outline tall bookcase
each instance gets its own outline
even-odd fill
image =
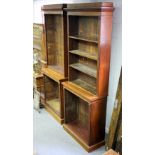
[[[68,4],[66,9],[67,13],[67,20],[68,26],[67,30],[68,44],[68,54],[69,52],[68,69],[69,72],[68,76],[69,80],[63,83],[64,89],[64,126],[63,124],[64,129],[78,141],[87,151],[91,151],[99,147],[104,144],[105,131],[106,104],[108,92],[109,73],[110,67],[110,55],[111,41],[112,23],[113,3],[104,3],[101,2],[97,3],[90,3],[72,4]]]
[[[67,4],[56,4],[52,5],[46,5],[42,6],[42,11],[44,27],[45,38],[44,36],[45,43],[46,53],[44,56],[46,67],[45,67],[41,70],[44,76],[45,104],[45,108],[59,121],[57,122],[63,123],[64,117],[63,100],[63,96],[62,81],[66,81],[68,76],[68,61],[67,40],[67,17],[66,12],[62,9],[67,6],[65,5]]]

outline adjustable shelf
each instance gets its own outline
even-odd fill
[[[85,89],[85,90],[89,91],[94,94],[95,94],[96,90],[96,87],[92,85],[81,79],[76,79],[72,81],[70,82],[72,82],[80,87]]]
[[[70,67],[71,67],[86,74],[95,78],[96,78],[97,74],[96,76],[97,73],[96,70],[86,65],[84,65],[80,63],[73,63],[75,64],[71,64]]]
[[[70,53],[80,56],[94,60],[98,61],[97,60],[98,58],[97,59],[97,55],[89,53],[89,52],[82,50],[73,50],[68,52],[70,52]]]
[[[69,38],[77,40],[81,40],[82,41],[94,43],[98,44],[98,43],[97,39],[88,37],[80,36],[81,35],[77,35],[75,36],[69,36]]]

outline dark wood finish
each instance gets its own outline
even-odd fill
[[[82,3],[80,4],[68,4],[66,9],[67,13],[68,37],[68,47],[69,59],[68,63],[69,77],[68,75],[69,81],[62,83],[64,87],[64,126],[63,124],[64,129],[82,145],[88,152],[92,151],[96,149],[102,145],[104,145],[105,133],[106,104],[107,100],[110,63],[111,32],[112,30],[112,14],[114,9],[112,3]]]
[[[67,4],[53,4],[49,5],[44,5],[41,7],[42,11],[46,12],[47,11],[53,11],[57,10],[62,11],[63,8],[66,8]]]
[[[89,92],[86,91],[81,93],[81,91],[77,89],[71,88],[72,86],[64,82],[64,95],[65,113],[64,128],[89,152],[92,151],[97,148],[104,144],[104,136],[105,136],[104,132],[105,124],[106,104],[106,98],[94,100],[94,98],[93,94],[90,96]]]
[[[111,43],[112,21],[112,13],[114,9],[112,3],[88,3],[84,4],[68,4],[66,10],[67,10],[68,24],[68,39],[69,61],[69,81],[71,81],[96,95],[100,97],[106,97],[108,94],[109,71],[110,69],[110,51]],[[92,84],[93,88],[90,87]],[[80,80],[80,85],[79,83]]]
[[[67,16],[65,11],[63,11],[63,8],[66,7],[66,4],[56,4],[52,5],[46,5],[42,6],[42,11],[44,27],[44,34],[45,32],[44,39],[44,45],[46,53],[44,54],[45,64],[48,64],[45,66],[47,67],[42,69],[42,72],[47,79],[49,76],[49,82],[46,82],[46,80],[44,80],[45,84],[45,107],[48,112],[60,123],[62,124],[63,123],[64,115],[63,94],[63,87],[61,83],[62,82],[67,80],[68,74],[68,61],[67,40]]]
[[[121,133],[121,124],[122,112],[121,114],[122,108],[122,72],[121,72],[118,85],[116,97],[115,104],[114,106],[112,115],[110,124],[109,131],[106,141],[106,149],[110,149],[111,148],[115,149],[115,147],[117,139],[118,136],[118,134],[119,136],[118,140],[119,139],[121,139],[121,135],[120,136],[119,133],[120,135]]]
[[[46,55],[47,67],[54,71],[59,73],[62,74],[63,77],[67,77],[68,75],[68,60],[67,41],[67,16],[65,11],[63,11],[63,8],[66,7],[66,4],[57,4],[53,5],[46,5],[42,6],[43,17],[44,23],[44,29],[46,36],[45,41]]]
[[[66,10],[71,11],[78,11],[76,10],[81,11],[85,11],[83,10],[88,11],[101,11],[101,9],[103,9],[102,11],[107,11],[109,8],[109,11],[113,11],[113,3],[111,2],[97,2],[95,3],[82,3],[68,4]]]

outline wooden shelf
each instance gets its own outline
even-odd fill
[[[61,74],[55,71],[50,68],[42,68],[42,74],[43,74],[49,77],[59,83],[63,78],[64,80],[64,76]]]
[[[84,57],[94,60],[97,60],[98,58],[98,56],[93,54],[91,54],[85,51],[81,50],[73,50],[68,52],[70,52],[70,53]]]
[[[76,63],[72,64],[69,66],[79,71],[81,71],[81,72],[86,74],[95,78],[97,77],[97,71],[94,69],[88,66],[84,65],[80,63]]]
[[[73,93],[74,94],[75,94],[84,100],[87,101],[88,105],[89,103],[89,102],[93,101],[97,99],[98,99],[98,97],[90,92],[91,91],[87,91],[87,90],[72,82],[67,81],[63,82],[63,84],[64,88]]]
[[[73,39],[80,40],[93,43],[98,44],[98,41],[94,38],[88,38],[87,36],[87,38],[84,36],[74,35],[76,36],[69,36],[69,38]]]
[[[51,99],[47,99],[46,101],[46,105],[47,103],[49,107],[53,109],[52,110],[57,114],[60,115],[60,102],[58,98],[55,98]]]
[[[87,127],[82,125],[78,120],[76,120],[74,121],[64,125],[65,128],[69,128],[67,129],[69,130],[73,133],[75,133],[73,134],[77,136],[75,137],[77,137],[82,140],[82,141],[88,145],[89,139],[89,135]]]
[[[96,94],[96,87],[94,87],[91,85],[80,79],[76,79],[76,80],[71,81],[76,84],[80,87],[81,87],[94,94]]]
[[[65,73],[63,71],[63,67],[58,65],[48,65],[48,68],[52,69],[62,74]]]

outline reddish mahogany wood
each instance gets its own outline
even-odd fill
[[[69,61],[69,81],[73,82],[94,94],[100,97],[106,97],[108,94],[109,72],[110,68],[110,60],[111,44],[112,22],[112,15],[114,8],[112,3],[107,2],[101,3],[88,3],[72,4],[68,4],[66,9],[68,18],[68,41]],[[71,51],[76,51],[83,51],[83,53],[86,53],[85,56],[80,55],[76,55]],[[97,58],[93,60],[87,55],[91,55]],[[72,67],[76,65],[76,68]],[[79,65],[79,70],[78,68]]]
[[[63,82],[64,90],[64,129],[82,145],[88,152],[96,149],[104,144],[105,132],[106,108],[108,89],[110,62],[111,39],[112,27],[112,15],[114,8],[112,3],[92,3],[68,4],[66,9],[67,11],[68,29],[67,27],[69,59],[68,63],[69,77],[69,81]]]

